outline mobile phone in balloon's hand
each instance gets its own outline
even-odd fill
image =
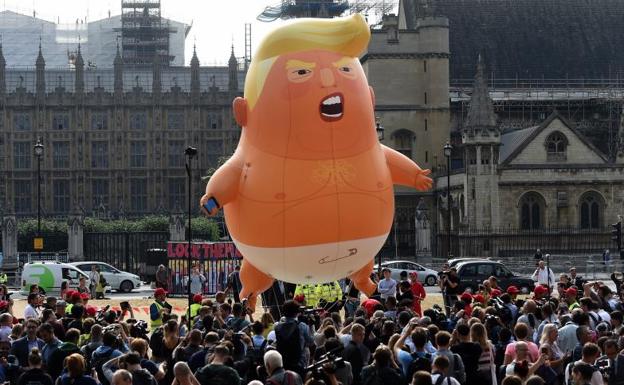
[[[216,199],[214,198],[210,198],[203,206],[203,207],[209,214],[213,212],[213,210],[218,209],[219,207],[219,205]]]

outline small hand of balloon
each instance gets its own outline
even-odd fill
[[[416,175],[414,187],[418,190],[423,191],[429,190],[432,186],[432,182],[433,183],[432,179],[427,176],[432,172],[428,169],[424,169],[426,170],[422,170],[418,175]]]
[[[214,198],[214,197],[209,196],[205,195],[200,199],[201,210],[205,215],[209,216],[213,216],[217,214],[219,210],[219,207]]]

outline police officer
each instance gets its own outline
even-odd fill
[[[326,310],[330,312],[339,310],[341,306],[342,295],[342,291],[338,281],[328,283],[318,284],[316,288],[316,293],[318,300],[319,306]]]
[[[150,306],[150,326],[152,331],[159,327],[163,325],[163,315],[169,314],[171,307],[170,305],[166,303],[166,298],[167,292],[163,288],[159,288],[155,290],[154,295],[155,301]]]
[[[295,290],[295,297],[302,295],[305,299],[306,306],[312,307],[316,307],[318,303],[318,297],[316,291],[316,285],[312,284],[298,284]]]

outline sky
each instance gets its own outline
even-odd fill
[[[284,21],[280,20],[269,23],[259,22],[256,18],[266,6],[279,4],[281,0],[161,0],[163,17],[193,25],[186,41],[185,61],[187,65],[192,55],[193,44],[196,44],[198,57],[201,65],[226,65],[229,58],[232,44],[237,57],[243,57],[245,48],[245,23],[251,23],[252,50],[266,33]],[[112,16],[121,14],[121,0],[0,0],[0,10],[9,10],[29,15],[35,10],[37,17],[51,21],[65,23],[73,23],[78,19],[86,19],[92,21],[108,17],[109,10]]]

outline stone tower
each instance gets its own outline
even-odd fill
[[[468,115],[462,129],[462,140],[464,151],[465,178],[463,196],[459,198],[460,219],[463,224],[477,229],[498,227],[500,222],[498,185],[499,181],[498,172],[500,137],[500,131],[497,124],[497,119],[492,101],[490,97],[482,58],[479,54],[477,67]]]
[[[449,140],[450,124],[449,83],[449,26],[447,18],[433,16],[428,7],[416,7],[424,0],[402,0],[399,4],[399,15],[390,14],[383,17],[382,29],[373,29],[368,51],[362,59],[363,66],[376,97],[376,113],[385,129],[385,136],[383,143],[407,155],[424,168],[435,168],[439,164],[444,164],[443,145]]]

